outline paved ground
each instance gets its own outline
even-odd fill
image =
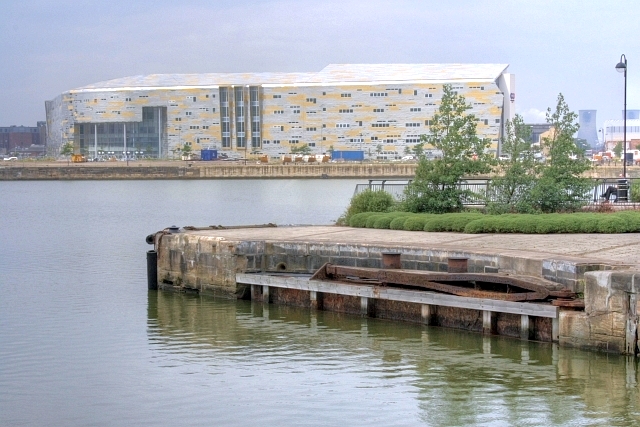
[[[298,226],[294,227],[259,228],[246,228],[219,230],[191,231],[195,233],[222,237],[232,240],[236,239],[332,242],[350,244],[358,243],[430,248],[464,250],[479,253],[517,253],[532,258],[548,258],[552,255],[583,258],[591,260],[599,260],[617,264],[632,264],[640,266],[640,234],[566,234],[544,235],[433,233],[389,230],[360,229],[332,226]]]

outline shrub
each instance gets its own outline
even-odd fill
[[[441,231],[462,232],[466,226],[468,222],[483,217],[483,214],[477,212],[473,213],[456,213],[437,215],[431,216],[425,224],[424,231],[436,232]]]
[[[390,224],[394,218],[394,217],[388,214],[386,214],[376,219],[376,220],[373,225],[373,228],[378,229],[388,229],[390,228]]]
[[[368,228],[374,228],[374,225],[375,221],[384,217],[384,214],[374,214],[369,216],[365,222],[365,227]]]
[[[416,215],[406,219],[404,223],[404,230],[411,231],[422,231],[426,223],[430,216],[422,215]]]
[[[640,182],[636,181],[631,182],[630,191],[630,196],[631,202],[638,203],[640,202]]]
[[[404,230],[404,224],[407,219],[415,215],[410,213],[406,213],[404,214],[406,215],[398,216],[391,221],[389,228],[393,230]]]
[[[364,228],[366,226],[366,222],[369,217],[375,214],[376,213],[368,212],[362,212],[364,213],[359,213],[352,216],[349,220],[348,225],[352,227],[360,228]]]
[[[344,215],[344,223],[348,224],[352,216],[359,213],[370,212],[387,212],[390,208],[394,206],[395,202],[392,195],[384,191],[374,191],[368,189],[358,194],[354,195],[346,212]]]

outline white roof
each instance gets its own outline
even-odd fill
[[[274,72],[252,73],[216,73],[194,74],[154,74],[125,77],[96,83],[75,89],[71,92],[95,91],[105,89],[113,89],[134,88],[138,89],[188,87],[216,87],[222,85],[278,85],[337,84],[378,82],[399,83],[411,81],[436,82],[463,81],[494,81],[508,68],[508,64],[331,64],[319,72],[307,73],[280,73]]]

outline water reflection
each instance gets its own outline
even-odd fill
[[[167,364],[195,363],[208,365],[212,373],[228,372],[230,366],[236,375],[257,378],[245,386],[268,383],[268,393],[253,389],[250,394],[256,399],[295,400],[300,411],[320,400],[324,409],[363,411],[363,420],[371,421],[371,413],[378,413],[376,420],[384,425],[398,424],[398,413],[404,414],[400,425],[409,425],[414,422],[429,425],[634,425],[640,420],[637,362],[631,358],[560,348],[552,344],[527,342],[431,327],[360,318],[341,314],[242,301],[215,300],[207,297],[151,291],[148,297],[148,336],[153,348]]]

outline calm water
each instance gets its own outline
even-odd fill
[[[224,181],[0,182],[0,426],[122,426],[126,425],[309,426],[458,426],[639,425],[640,417],[637,363],[631,359],[461,332],[291,308],[146,291],[145,235],[171,225],[230,225],[274,222],[280,224],[329,224],[342,213],[358,181],[350,180]]]

